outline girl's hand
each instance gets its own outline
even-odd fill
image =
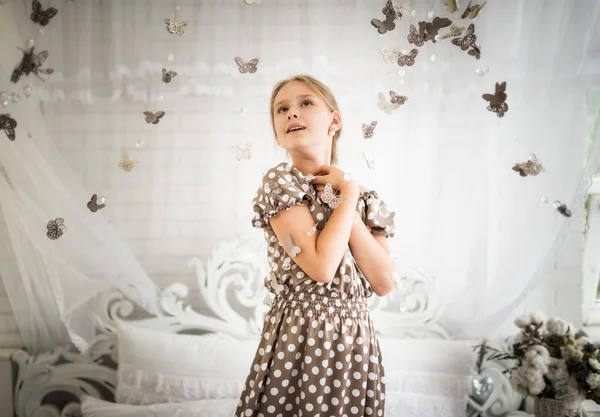
[[[328,183],[332,186],[334,192],[338,191],[342,184],[346,181],[344,177],[345,175],[343,171],[336,166],[328,165],[323,165],[313,172],[312,173],[314,176],[311,182],[316,187],[317,191],[323,193],[324,185]]]

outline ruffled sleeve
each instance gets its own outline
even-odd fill
[[[376,191],[372,190],[370,191],[360,192],[360,197],[358,201],[357,210],[366,226],[370,229],[372,233],[377,234],[385,235],[386,238],[392,238],[395,234],[395,226],[394,221],[395,213],[394,211],[390,211],[386,203],[380,199]]]
[[[257,195],[253,200],[253,209],[255,214],[252,222],[253,226],[259,228],[270,227],[269,219],[282,210],[289,210],[293,205],[308,204],[311,198],[309,194],[304,191],[308,188],[305,184],[301,184],[297,177],[291,173],[291,166],[286,163],[282,163],[268,170],[263,177],[261,184],[257,191]]]

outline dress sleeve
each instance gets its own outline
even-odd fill
[[[308,205],[311,198],[309,194],[304,191],[307,187],[300,184],[300,181],[289,172],[289,165],[281,164],[266,172],[258,189],[257,194],[253,200],[253,209],[255,214],[252,222],[254,227],[261,228],[270,227],[269,219],[282,210],[289,210],[292,206],[303,204]]]
[[[394,221],[395,213],[394,211],[390,211],[386,203],[380,199],[376,191],[373,190],[369,191],[361,192],[357,207],[357,210],[366,226],[375,234],[385,235],[386,238],[392,238],[395,234],[395,226]]]

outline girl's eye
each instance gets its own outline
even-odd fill
[[[278,109],[278,113],[282,113],[280,112],[285,111],[288,109],[285,107],[281,107]]]
[[[308,101],[305,101],[301,104],[304,105],[308,105],[306,104],[310,105],[313,104],[311,102],[307,100]]]

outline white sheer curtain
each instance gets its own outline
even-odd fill
[[[243,0],[183,1],[83,1],[47,1],[61,10],[35,44],[51,53],[45,65],[56,69],[44,84],[37,82],[34,91],[46,108],[74,102],[88,103],[106,113],[102,149],[111,162],[125,149],[135,150],[140,137],[150,144],[140,154],[140,169],[146,169],[144,189],[157,206],[173,196],[156,191],[174,188],[181,177],[190,175],[213,184],[215,197],[196,207],[215,228],[206,230],[207,240],[214,243],[251,218],[250,202],[262,172],[282,157],[274,151],[267,110],[269,92],[276,81],[295,73],[308,73],[327,83],[338,96],[344,120],[340,165],[378,192],[396,210],[397,234],[392,246],[400,264],[419,266],[437,278],[447,302],[443,323],[451,334],[458,337],[486,336],[547,275],[571,222],[555,210],[552,203],[558,199],[576,212],[581,206],[600,147],[598,136],[589,149],[584,148],[586,92],[600,84],[600,3],[593,0],[490,0],[474,24],[482,59],[477,60],[446,40],[421,46],[414,67],[404,67],[384,62],[378,48],[412,50],[407,40],[410,25],[434,16],[447,17],[465,28],[472,21],[459,19],[461,12],[449,15],[441,1],[409,1],[411,13],[404,21],[396,20],[396,29],[381,37],[369,21],[382,17],[383,1],[263,0],[260,5],[247,5]],[[20,188],[18,177],[28,171],[17,162],[7,173],[18,192],[2,206],[19,207],[18,195],[40,216],[34,221],[55,217],[59,207],[70,202],[81,187],[64,185],[84,180],[40,163],[38,175],[57,179],[52,185],[66,190],[60,197],[53,189]],[[135,273],[123,274],[147,289],[143,271],[123,245],[114,250],[118,238],[89,220],[69,227],[69,233],[80,225],[84,241],[93,240],[106,257],[118,252],[121,266],[135,268]],[[495,83],[505,82],[509,110],[502,119],[486,109],[482,94],[494,92]],[[42,161],[49,161],[36,132],[28,142],[21,128],[19,141],[2,143],[0,161],[7,166],[8,148],[27,146],[18,152],[38,152]],[[533,152],[547,168],[540,176],[523,178],[510,169],[516,162],[525,162]],[[409,98],[405,105],[388,115],[377,107],[378,93],[391,90]],[[158,126],[150,125],[144,136],[132,132],[147,110],[167,112]],[[230,146],[252,143],[254,158],[243,165],[231,157]],[[163,20],[171,15],[190,22],[183,36],[168,34]],[[256,74],[240,74],[235,57],[260,59]],[[12,58],[3,60],[3,84],[20,54],[13,46],[2,46]],[[122,196],[131,184],[109,172],[110,189]],[[15,3],[10,19],[25,21],[30,4],[26,1]],[[378,120],[374,139],[364,141],[360,124]],[[163,66],[179,73],[171,84],[160,83],[160,72]],[[39,205],[44,193],[54,193],[52,213]],[[34,25],[21,25],[18,45],[24,45]],[[179,161],[197,154],[197,165],[184,172]],[[20,126],[29,126],[36,120],[21,106]],[[156,160],[167,161],[168,177],[155,174]],[[16,209],[12,210],[25,228],[35,225]],[[149,236],[159,211],[145,216]],[[53,123],[68,134],[73,119]],[[374,159],[378,168],[369,171],[362,152]],[[86,250],[90,264],[99,256]],[[75,276],[89,280],[89,271]],[[50,136],[49,143],[67,140]],[[38,234],[44,245],[55,245]],[[111,214],[119,216],[118,201]],[[115,271],[100,276],[108,281]],[[224,212],[233,221],[223,222]]]

